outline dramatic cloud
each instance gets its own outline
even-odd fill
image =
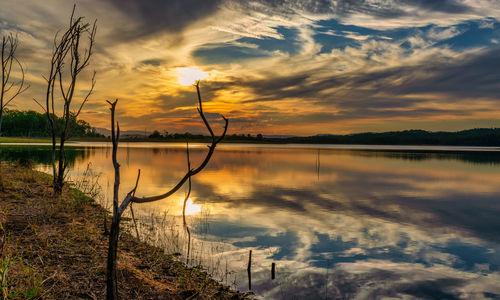
[[[132,26],[132,30],[122,30],[116,28],[121,38],[139,38],[143,39],[148,37],[148,35],[167,31],[173,33],[180,32],[187,26],[211,15],[215,12],[221,0],[209,0],[205,1],[193,0],[177,0],[173,1],[151,0],[142,1],[128,0],[106,0],[110,3],[118,10],[128,17]]]
[[[196,68],[210,75],[202,82],[202,92],[207,102],[206,111],[226,114],[233,120],[230,133],[254,133],[311,135],[318,133],[339,133],[420,128],[434,130],[471,128],[479,120],[488,127],[500,126],[496,119],[500,109],[496,109],[500,93],[497,72],[500,53],[500,8],[496,1],[480,0],[442,0],[438,1],[380,0],[239,1],[221,0],[199,1],[115,1],[82,0],[77,2],[77,14],[86,16],[87,20],[98,20],[97,48],[90,67],[98,72],[95,94],[81,115],[95,126],[106,127],[108,123],[105,99],[121,98],[119,114],[125,129],[183,131],[202,131],[196,119],[194,88],[179,85],[178,68]],[[49,0],[42,3],[21,0],[0,2],[0,32],[17,34],[20,40],[19,57],[27,67],[31,89],[14,103],[12,108],[38,109],[31,98],[43,98],[44,80],[54,34],[65,26],[73,4],[60,0]],[[78,86],[82,95],[89,84],[83,81]]]

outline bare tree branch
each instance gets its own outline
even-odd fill
[[[60,193],[64,184],[64,172],[67,166],[66,158],[64,150],[65,142],[68,138],[70,133],[72,120],[77,118],[93,91],[95,86],[95,71],[91,80],[91,88],[80,103],[75,114],[71,109],[80,73],[88,66],[91,58],[95,40],[96,30],[96,22],[94,22],[92,27],[84,21],[84,17],[75,17],[76,4],[71,13],[69,26],[60,36],[58,31],[54,38],[54,47],[52,55],[50,68],[48,76],[44,77],[47,82],[46,98],[44,110],[49,121],[52,137],[52,165],[54,181],[54,193]],[[62,128],[56,128],[58,125],[56,113],[56,100],[62,100],[62,110],[61,118],[63,122]],[[83,49],[83,45],[80,39],[88,37],[87,49]],[[55,135],[59,135],[59,151],[56,151],[57,136]]]
[[[133,222],[136,233],[137,240],[138,239],[140,239],[139,231],[133,208],[133,203],[130,203],[130,209]],[[139,168],[138,173],[135,186],[133,190],[131,192],[133,197],[135,194],[135,190],[136,192],[139,181],[140,175],[140,170]]]
[[[13,82],[11,84],[7,90],[4,92],[8,92],[13,86],[18,85],[18,88],[16,92],[3,104],[3,108],[4,108],[15,98],[19,95],[26,91],[26,90],[30,88],[30,85],[25,86],[25,72],[23,67],[19,60],[15,57],[12,58],[16,61],[21,73],[21,78],[17,84]]]
[[[198,96],[199,104],[198,111],[204,123],[212,138],[212,143],[208,147],[208,151],[204,159],[197,168],[193,169],[189,169],[183,177],[179,181],[176,185],[166,192],[162,194],[154,196],[144,197],[132,197],[131,201],[137,203],[144,203],[156,201],[166,198],[178,191],[179,189],[190,177],[195,175],[201,171],[207,164],[210,160],[214,152],[217,145],[225,136],[227,132],[229,120],[223,116],[222,117],[225,122],[224,128],[222,133],[219,138],[216,137],[207,120],[204,114],[202,107],[202,103],[201,96],[199,90],[199,82],[196,85]]]
[[[116,122],[117,129],[115,130],[115,112],[118,99],[113,102],[107,101],[110,106],[111,116],[112,160],[115,174],[115,178],[113,192],[113,212],[112,221],[110,229],[108,252],[106,280],[107,284],[107,299],[114,300],[118,298],[116,267],[116,263],[121,216],[128,206],[132,209],[132,203],[139,203],[150,202],[163,199],[173,194],[188,180],[188,191],[184,199],[183,212],[183,222],[189,236],[188,245],[188,253],[190,248],[190,232],[185,219],[185,213],[187,202],[191,193],[191,177],[200,172],[207,164],[211,158],[217,145],[227,133],[228,123],[228,119],[223,117],[225,123],[222,135],[218,139],[215,135],[203,112],[201,96],[199,90],[199,82],[196,85],[198,95],[199,105],[198,111],[212,138],[212,143],[208,148],[208,152],[201,164],[196,169],[191,169],[191,165],[189,151],[189,145],[186,141],[187,172],[175,186],[164,194],[150,197],[138,198],[135,195],[140,177],[140,169],[138,173],[135,186],[126,196],[120,205],[118,201],[120,178],[120,166],[117,160],[117,154],[120,131],[118,122]],[[136,225],[136,231],[138,237],[138,231]]]
[[[78,117],[83,107],[88,100],[88,99],[93,92],[96,82],[95,78],[96,74],[95,70],[94,72],[91,81],[91,86],[87,94],[83,100],[77,112],[74,114],[76,119]]]
[[[17,36],[10,35],[2,37],[1,51],[0,70],[1,79],[0,84],[0,135],[1,133],[1,125],[2,125],[4,109],[18,96],[27,90],[30,86],[25,84],[25,71],[23,66],[16,56],[16,52],[18,47],[19,42]],[[17,68],[18,73],[20,73],[20,79],[17,81],[11,79],[12,71]]]
[[[33,101],[40,106],[43,111],[46,112],[46,108],[38,101],[34,98],[32,98]]]

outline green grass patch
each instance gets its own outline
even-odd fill
[[[0,137],[0,143],[47,143],[51,142],[51,140],[47,138],[48,139],[40,138],[31,138],[11,137]]]

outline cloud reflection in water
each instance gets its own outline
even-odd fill
[[[231,267],[238,271],[237,286],[244,290],[246,286],[246,264],[248,249],[254,249],[254,257],[252,282],[255,291],[265,298],[286,298],[290,295],[300,298],[347,298],[366,299],[378,296],[441,299],[472,298],[476,299],[500,297],[500,217],[500,184],[500,153],[496,152],[352,150],[340,149],[321,149],[319,171],[317,165],[318,153],[316,149],[279,147],[223,146],[216,153],[208,168],[193,180],[193,195],[197,204],[210,210],[208,235],[200,235],[200,228],[193,228],[195,237],[205,239],[206,243],[223,240],[230,246],[225,254]],[[172,185],[185,170],[184,150],[179,147],[153,149],[136,145],[132,148],[121,148],[119,155],[122,162],[122,191],[127,191],[134,181],[136,169],[141,168],[142,177],[138,194],[151,194]],[[103,187],[112,186],[112,169],[107,148],[87,148],[75,160],[75,174],[90,161],[99,172],[103,172]],[[136,207],[145,210],[168,210],[179,205],[173,200]],[[270,266],[273,261],[277,263],[277,280],[270,281]],[[191,150],[193,163],[202,156],[203,146]]]

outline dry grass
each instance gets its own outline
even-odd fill
[[[180,216],[175,216],[166,211],[161,214],[153,212],[140,215],[136,214],[136,219],[137,230],[141,240],[160,249],[175,256],[179,260],[183,261],[190,266],[194,266],[203,267],[204,271],[212,277],[229,286],[236,288],[237,284],[236,271],[228,268],[228,258],[225,254],[227,245],[223,240],[215,240],[209,236],[209,224],[210,212],[204,210],[196,216],[188,216],[187,223],[192,235],[189,235],[182,223]],[[129,232],[133,232],[133,236],[137,236],[133,222],[129,222],[123,226]],[[126,218],[131,218],[130,213],[125,213]]]
[[[104,234],[104,216],[109,217],[106,211],[92,200],[79,191],[66,188],[61,198],[54,198],[50,187],[51,179],[48,175],[18,166],[3,164],[1,171],[5,190],[0,193],[0,244],[2,248],[0,264],[0,293],[3,298],[12,299],[105,299],[105,272],[108,236]],[[122,233],[119,246],[118,265],[119,292],[122,299],[245,299],[246,295],[232,291],[213,280],[201,268],[190,268],[159,249],[137,241],[127,233]]]

